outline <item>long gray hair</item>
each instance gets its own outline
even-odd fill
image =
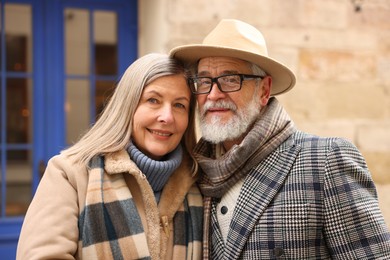
[[[133,118],[143,91],[145,87],[153,81],[164,76],[181,74],[187,78],[188,73],[182,63],[164,54],[151,53],[138,59],[128,67],[119,82],[113,94],[96,123],[85,133],[77,143],[62,152],[68,155],[77,163],[87,164],[91,158],[97,155],[103,155],[125,149],[129,145],[132,132]],[[189,120],[188,127],[184,134],[182,141],[187,151],[191,157],[193,148],[196,142],[195,129],[195,98],[191,97]],[[193,174],[197,167],[195,162],[193,162]]]

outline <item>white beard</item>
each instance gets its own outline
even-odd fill
[[[202,133],[202,137],[209,142],[217,144],[229,140],[233,140],[240,137],[247,132],[248,129],[256,119],[260,113],[261,107],[260,102],[254,97],[249,104],[241,111],[237,111],[237,107],[234,103],[225,101],[219,101],[215,102],[211,101],[207,101],[204,105],[203,109],[200,112],[200,128]],[[233,116],[225,123],[221,123],[221,118],[215,115],[210,118],[206,119],[205,115],[205,111],[211,107],[226,108],[230,109],[233,113]],[[253,95],[255,97],[258,95]]]

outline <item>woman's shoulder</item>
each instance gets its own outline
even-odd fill
[[[84,164],[78,163],[68,155],[63,153],[60,153],[50,158],[48,162],[43,176],[47,175],[47,177],[56,178],[62,176],[62,178],[67,179],[71,184],[76,185],[80,182],[85,182],[88,177],[87,171],[88,173],[88,167]]]
[[[48,167],[52,167],[60,169],[69,169],[86,170],[87,168],[88,167],[84,164],[76,162],[72,157],[64,153],[60,153],[56,155],[55,155],[49,159],[47,166]]]

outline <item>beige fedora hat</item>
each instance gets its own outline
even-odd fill
[[[233,19],[223,19],[204,39],[202,44],[196,44],[180,46],[173,48],[170,52],[170,56],[175,57],[185,62],[197,62],[199,59],[207,57],[227,57],[238,58],[256,64],[273,78],[273,82],[271,90],[271,95],[277,95],[288,91],[294,86],[296,81],[294,73],[283,64],[269,57],[265,40],[261,32],[254,27],[241,21]]]

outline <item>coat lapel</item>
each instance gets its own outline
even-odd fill
[[[282,185],[290,170],[296,157],[299,152],[300,148],[294,145],[292,139],[290,138],[275,152],[269,156],[255,168],[251,170],[246,178],[235,207],[227,239],[225,250],[225,259],[238,259],[249,236],[258,220],[264,211],[275,196]]]

